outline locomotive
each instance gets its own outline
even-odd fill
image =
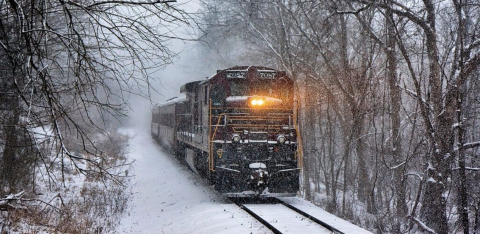
[[[285,72],[266,67],[254,66],[238,66],[222,70],[218,70],[216,74],[204,80],[189,82],[180,87],[180,95],[154,107],[152,113],[151,135],[158,143],[173,152],[176,157],[183,161],[195,172],[207,178],[222,195],[229,197],[266,197],[295,196],[299,188],[299,176],[302,160],[298,145],[295,104],[294,99],[294,82]]]

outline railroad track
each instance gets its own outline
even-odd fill
[[[267,200],[263,200],[261,203],[257,201],[241,199],[229,199],[234,203],[244,210],[257,220],[276,234],[289,233],[315,233],[344,234],[342,232],[293,206],[275,198],[272,198]]]

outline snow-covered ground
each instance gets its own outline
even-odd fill
[[[148,130],[129,130],[128,134],[132,137],[130,141],[130,158],[134,160],[134,170],[135,176],[132,182],[134,194],[131,203],[131,207],[121,222],[118,233],[217,233],[272,233],[269,230],[235,205],[231,204],[219,195],[208,183],[161,149],[150,136]]]
[[[320,220],[328,224],[334,228],[346,234],[372,234],[372,232],[368,231],[345,220],[334,215],[329,213],[326,211],[303,199],[296,197],[290,198],[279,198],[289,204],[299,209]]]
[[[129,210],[122,220],[117,233],[207,233],[272,233],[268,229],[235,205],[226,200],[211,187],[208,182],[195,174],[156,144],[150,136],[148,129],[128,130],[127,133],[132,137],[129,144],[130,148],[130,159],[134,160],[133,195]],[[300,198],[285,199],[294,205],[308,209],[309,214],[321,214],[315,216],[321,220],[323,215],[330,217],[330,221],[335,221],[336,228],[340,227],[347,228],[348,233],[357,233],[351,231],[357,230],[363,233],[370,233],[320,209]]]

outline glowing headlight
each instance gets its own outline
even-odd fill
[[[240,142],[241,139],[239,135],[238,134],[234,134],[232,138],[232,140],[235,144],[236,143]]]
[[[251,105],[254,106],[260,106],[264,104],[265,102],[264,100],[260,99],[252,99],[250,102]]]
[[[278,143],[282,144],[286,142],[285,141],[286,139],[284,135],[279,135],[277,138]]]

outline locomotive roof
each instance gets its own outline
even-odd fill
[[[157,104],[156,107],[160,107],[167,106],[171,104],[185,102],[186,100],[186,95],[184,93],[180,93],[178,97],[174,97],[167,100],[163,103]]]
[[[217,73],[209,77],[205,80],[201,80],[189,82],[185,84],[180,87],[180,96],[169,99],[165,102],[157,105],[158,107],[165,106],[175,103],[185,102],[187,98],[186,93],[193,92],[197,85],[206,83],[217,77],[225,77],[225,72],[245,72],[256,71],[260,73],[265,72],[268,74],[272,74],[272,72],[275,72],[274,75],[263,77],[268,79],[283,78],[287,77],[284,71],[280,71],[272,68],[261,66],[236,66],[221,70],[217,70]],[[246,73],[243,73],[243,77],[239,76],[235,77],[228,77],[231,78],[246,78]]]
[[[192,81],[194,82],[190,82],[185,84],[180,87],[180,93],[189,92],[193,92],[193,90],[197,84],[201,82],[202,81]]]

